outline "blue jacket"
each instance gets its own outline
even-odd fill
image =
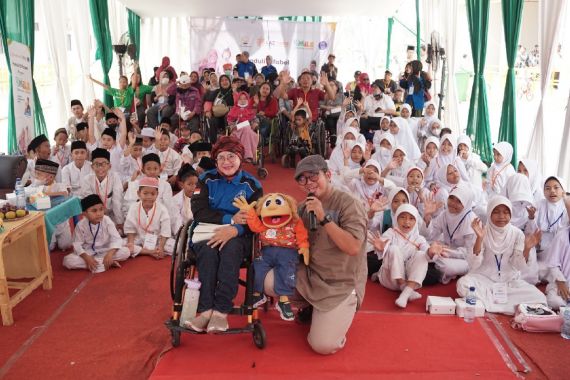
[[[419,90],[412,93],[408,93],[405,99],[406,103],[410,104],[414,110],[421,110],[423,113],[424,103],[425,103],[424,94],[425,86],[424,81],[420,76],[419,80],[420,86]],[[410,77],[409,79],[400,79],[400,87],[407,91],[409,88],[414,86],[413,81]]]
[[[272,65],[268,65],[261,68],[261,74],[263,74],[265,78],[266,81],[271,73],[277,73],[277,72],[276,68]]]
[[[245,78],[245,73],[248,72],[250,76],[254,77],[253,76],[258,73],[257,69],[254,63],[250,61],[246,63],[240,62],[237,64],[237,68],[239,76],[239,77],[244,78]]]
[[[215,168],[202,174],[199,178],[200,193],[193,196],[191,200],[191,206],[193,215],[195,221],[200,222],[218,224],[230,224],[232,218],[239,210],[232,204],[235,199],[240,196],[244,196],[249,203],[256,201],[264,194],[261,185],[257,179],[250,174],[242,170],[230,181],[229,181],[219,174]],[[246,225],[235,225],[240,236],[249,231]]]

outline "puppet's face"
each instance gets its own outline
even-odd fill
[[[257,209],[262,222],[266,227],[276,229],[284,226],[290,222],[293,216],[293,204],[291,204],[292,200],[288,197],[278,193],[270,193],[261,200],[261,207]]]

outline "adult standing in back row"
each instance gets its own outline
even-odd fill
[[[256,66],[253,62],[249,61],[249,52],[245,51],[241,55],[241,61],[238,61],[237,65],[236,65],[238,72],[239,77],[247,80],[248,76],[252,78],[258,73]]]
[[[289,73],[281,71],[279,85],[275,90],[273,95],[277,98],[282,98],[286,100],[292,100],[295,104],[300,97],[306,104],[307,102],[312,118],[312,123],[317,121],[319,114],[319,102],[325,100],[334,100],[336,96],[336,91],[331,88],[329,81],[325,75],[321,75],[320,82],[325,91],[312,88],[312,75],[308,72],[302,73],[299,78],[299,87],[288,90],[291,79]]]

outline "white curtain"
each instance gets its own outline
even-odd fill
[[[445,49],[446,55],[446,82],[444,94],[442,117],[445,126],[450,128],[456,133],[462,132],[459,122],[458,107],[459,109],[457,90],[455,78],[456,62],[456,50],[458,7],[457,1],[433,0],[423,0],[421,9],[423,27],[421,37],[428,43],[430,43],[432,31],[438,31],[440,38],[440,45]],[[433,100],[438,106],[440,101],[437,95],[441,89],[441,78],[442,62],[440,61],[438,73],[433,76],[436,78],[435,85],[432,89]]]
[[[73,98],[79,98],[85,107],[91,103],[95,97],[95,93],[93,83],[87,78],[90,73],[91,64],[94,59],[94,50],[92,49],[91,36],[92,27],[88,0],[66,0],[68,15],[73,33],[74,48],[77,53],[82,84],[81,89],[81,98],[79,93],[73,94]],[[66,110],[66,114],[70,113]]]
[[[544,173],[545,165],[546,153],[544,141],[544,101],[548,88],[552,71],[553,56],[556,52],[556,48],[555,44],[564,11],[566,0],[540,0],[539,11],[539,26],[540,42],[539,46],[540,52],[540,74],[541,98],[527,154],[527,157],[537,160]]]
[[[162,57],[166,56],[170,57],[171,65],[177,72],[184,71],[188,72],[195,68],[191,68],[190,43],[190,30],[189,19],[185,17],[176,17],[168,18],[152,17],[152,18],[141,18],[141,57],[139,61],[144,82],[146,83],[153,73],[153,67],[161,65]]]
[[[570,94],[569,92],[568,100],[566,108],[566,113],[563,134],[563,138],[562,136],[560,151],[558,167],[558,175],[562,177],[566,182],[566,191],[569,191],[570,181],[570,115]]]
[[[57,92],[55,98],[57,121],[57,128],[64,127],[66,124],[70,101],[68,73],[68,69],[67,48],[66,44],[67,40],[67,32],[66,28],[67,22],[67,14],[60,11],[66,8],[66,0],[54,0],[50,1],[36,1],[36,5],[39,7],[37,14],[42,14],[44,18],[43,24],[47,30],[51,59],[57,80]]]

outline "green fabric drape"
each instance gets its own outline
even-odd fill
[[[392,30],[394,22],[394,18],[390,17],[389,19],[388,17],[388,34],[387,32],[388,38],[387,43],[386,62],[386,70],[389,70],[390,63],[391,43]]]
[[[512,144],[514,151],[513,150],[512,165],[516,168],[518,163],[517,158],[517,144],[516,111],[516,98],[515,96],[516,90],[514,66],[518,48],[518,43],[522,19],[524,0],[502,0],[502,11],[508,67],[501,116],[499,134],[499,141],[506,141]]]
[[[113,48],[109,28],[109,20],[107,0],[90,0],[89,3],[93,30],[97,45],[96,59],[100,59],[103,73],[103,81],[106,85],[110,86],[109,72],[112,64],[113,56]],[[111,95],[106,92],[104,94],[104,103],[109,107],[113,107],[113,99]]]
[[[135,60],[138,61],[140,56],[140,38],[141,34],[140,29],[140,17],[135,13],[128,8],[128,30],[131,42],[135,44],[136,48],[136,55]]]
[[[34,103],[34,136],[30,136],[31,138],[41,134],[47,134],[47,130],[45,121],[33,74],[34,50],[34,36],[35,32],[34,23],[34,0],[4,0],[0,2],[0,32],[9,71],[9,86],[8,129],[8,151],[12,154],[17,153],[19,149],[17,141],[15,120],[14,113],[13,91],[8,46],[8,40],[14,40],[29,46],[32,71],[32,87]]]
[[[468,22],[475,75],[471,94],[469,114],[467,124],[467,134],[473,139],[473,147],[480,155],[484,162],[490,163],[493,159],[490,131],[485,79],[484,74],[486,55],[490,1],[491,0],[466,0]]]

